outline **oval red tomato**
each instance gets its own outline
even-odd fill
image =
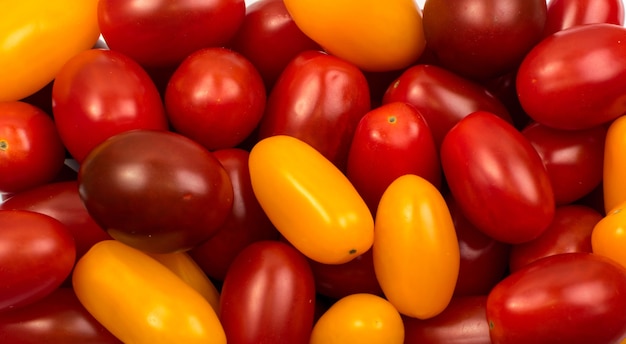
[[[572,27],[585,24],[598,23],[608,23],[622,26],[624,23],[624,0],[550,0],[547,5],[547,16],[544,31],[544,36]]]

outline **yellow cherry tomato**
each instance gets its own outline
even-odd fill
[[[97,243],[77,262],[72,278],[73,287],[80,302],[94,318],[124,343],[144,343],[148,344],[171,343],[226,343],[225,333],[214,310],[205,298],[165,266],[145,253],[115,240],[106,240]]]
[[[348,343],[371,344],[403,344],[405,332],[403,321],[400,314],[390,302],[380,296],[364,293],[358,293],[346,296],[334,303],[318,320],[314,326],[311,336],[310,344],[343,344]]]
[[[594,226],[591,238],[592,252],[610,258],[621,264],[622,266],[626,267],[626,201],[616,206],[603,218]]]
[[[372,216],[364,201],[344,174],[324,156],[306,142],[290,136],[279,135],[266,138],[258,142],[252,149],[249,156],[249,166],[252,188],[259,203],[275,227],[292,245],[309,258],[324,264],[339,264],[348,262],[367,251],[372,246],[374,225]]]
[[[344,0],[340,1],[328,0],[283,0],[287,10],[300,30],[321,46],[329,53],[350,62],[366,71],[383,71],[400,70],[414,63],[421,55],[425,47],[421,10],[415,0]]]
[[[0,13],[0,68],[2,72],[0,78],[0,101],[12,101],[22,99],[33,94],[51,82],[64,64],[72,57],[79,52],[93,47],[99,38],[100,32],[97,19],[97,0],[21,0],[17,1],[2,1],[2,9]]]
[[[626,116],[621,116],[612,122],[609,127],[605,140],[604,162],[603,171],[603,193],[605,210],[607,214],[615,207],[626,200]]]
[[[459,246],[452,218],[446,203],[439,190],[425,179],[416,175],[408,174],[395,179],[383,193],[377,210],[375,224],[375,236],[373,246],[373,257],[375,274],[386,297],[403,315],[423,319],[431,318],[440,313],[446,308],[452,298],[459,272],[460,258]]]

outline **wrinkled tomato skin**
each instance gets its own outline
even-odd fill
[[[65,146],[73,158],[81,162],[92,149],[107,138],[115,134],[134,129],[168,130],[169,128],[160,95],[155,85],[147,73],[133,60],[119,52],[101,49],[93,49],[78,54],[68,61],[57,75],[54,82],[52,92],[53,114],[57,129]]]
[[[626,46],[620,42],[626,41],[626,28],[613,24],[600,23],[582,25],[558,32],[543,39],[526,55],[518,70],[516,84],[519,99],[522,106],[530,117],[535,121],[554,128],[569,130],[585,129],[608,123],[625,113],[626,109],[622,91],[626,85],[626,61],[623,57],[626,53]],[[589,68],[589,66],[605,66],[601,69]]]
[[[603,162],[605,141],[607,130],[606,126],[597,126],[589,129],[573,130],[561,130],[548,127],[539,123],[533,122],[520,131],[530,142],[539,154],[548,173],[554,193],[556,205],[563,205],[571,203],[581,198],[589,193],[601,183],[603,174]]]
[[[444,174],[452,195],[468,220],[484,233],[496,240],[511,244],[521,243],[536,238],[547,228],[553,217],[555,209],[554,196],[548,175],[538,154],[528,140],[509,123],[491,113],[479,111],[467,116],[448,132],[441,147],[441,160]]]
[[[434,344],[447,343],[470,344],[490,344],[489,327],[486,317],[486,295],[454,297],[446,309],[441,313],[435,317],[424,320],[403,316],[403,320],[405,328],[405,344]]]
[[[579,25],[597,23],[606,23],[624,26],[624,2],[620,0],[550,0],[547,5],[547,16],[544,28],[544,37],[556,32]]]
[[[505,106],[484,87],[435,65],[428,65],[420,64],[408,68],[395,80],[390,84],[383,97],[383,104],[399,101],[413,104],[426,120],[431,130],[437,147],[439,147],[445,135],[453,126],[470,113],[480,110],[491,112],[510,122],[511,118]]]
[[[198,263],[207,275],[222,282],[230,265],[238,253],[251,243],[262,240],[276,240],[279,236],[278,232],[262,209],[254,195],[251,184],[248,166],[248,151],[236,148],[213,151],[214,155],[227,172],[233,187],[233,204],[230,214],[224,223],[211,238],[195,247],[189,252],[194,260]]]
[[[228,0],[206,1],[184,0],[174,3],[163,0],[154,0],[147,3],[118,0],[103,0],[98,3],[98,22],[104,38],[111,49],[127,55],[143,66],[156,67],[177,65],[186,57],[198,49],[224,45],[233,37],[241,24],[245,15],[245,0]]]
[[[541,39],[547,14],[546,0],[483,0],[478,2],[474,0],[458,0],[454,1],[438,0],[428,0],[424,6],[424,32],[426,40],[438,59],[439,63],[447,69],[470,79],[485,79],[495,77],[514,70],[522,60],[525,54]]]
[[[438,155],[438,151],[428,125],[423,117],[411,104],[395,102],[383,105],[370,111],[359,121],[349,149],[346,174],[373,213],[376,213],[377,206],[384,191],[394,179],[402,175],[411,173],[423,177],[439,189],[441,185],[442,174]]]
[[[233,190],[228,174],[212,153],[196,142],[174,132],[143,130],[134,130],[115,135],[96,147],[81,164],[78,178],[79,194],[92,218],[114,238],[130,246],[153,253],[168,253],[188,250],[211,237],[226,219],[232,207],[233,199]]]
[[[565,205],[556,207],[554,218],[552,222],[549,226],[538,238],[522,244],[514,245],[511,250],[509,265],[512,272],[516,271],[536,260],[548,256],[562,253],[577,252],[592,252],[591,241],[591,236],[594,226],[601,220],[603,216],[595,210],[589,207],[581,205]]]
[[[12,309],[16,309],[41,300],[58,288],[69,275],[74,265],[76,253],[73,238],[65,225],[52,217],[35,212],[19,210],[0,210],[0,244],[3,248],[0,254],[0,266],[4,267],[0,271],[0,312]]]
[[[0,313],[0,340],[5,343],[20,344],[61,343],[81,343],[112,344],[121,342],[92,317],[79,301],[71,288],[58,288],[46,297],[32,304],[8,312]]]
[[[228,47],[240,53],[253,63],[263,78],[267,90],[271,90],[278,77],[287,64],[301,52],[309,50],[321,50],[320,46],[301,31],[290,16],[282,0],[261,0],[251,3],[246,9],[246,15],[234,38],[229,42]]]
[[[47,215],[65,224],[72,235],[74,239],[76,247],[76,257],[80,258],[91,246],[97,242],[111,238],[93,219],[89,214],[78,193],[78,184],[76,180],[50,183],[25,191],[16,194],[0,204],[0,209],[9,210],[27,210]]]
[[[369,85],[363,73],[354,65],[320,51],[306,51],[297,55],[285,68],[268,97],[265,114],[261,121],[258,134],[259,140],[273,135],[287,135],[295,137],[311,145],[341,170],[345,170],[350,143],[359,121],[370,109]]]
[[[315,311],[315,289],[313,275],[305,257],[293,247],[280,241],[259,241],[250,245],[243,250],[232,263],[224,281],[221,292],[219,316],[224,328],[229,343],[292,343],[296,344],[308,343],[312,329]]]
[[[611,344],[618,343],[626,337],[626,269],[614,261],[596,254],[577,252],[560,254],[543,258],[511,274],[492,289],[487,298],[486,313],[490,328],[490,335],[493,343],[540,343],[570,343],[574,344],[601,343]]]

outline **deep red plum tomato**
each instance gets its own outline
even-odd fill
[[[544,37],[556,32],[576,26],[580,25],[596,23],[606,23],[624,26],[624,2],[621,0],[550,0],[547,5],[547,16],[544,31]]]

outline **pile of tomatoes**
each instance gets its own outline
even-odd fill
[[[0,257],[0,342],[15,343],[442,343],[625,343],[626,339],[626,34],[622,0],[425,0],[346,1],[306,0],[127,1],[123,0],[24,0],[6,3],[0,16]]]

